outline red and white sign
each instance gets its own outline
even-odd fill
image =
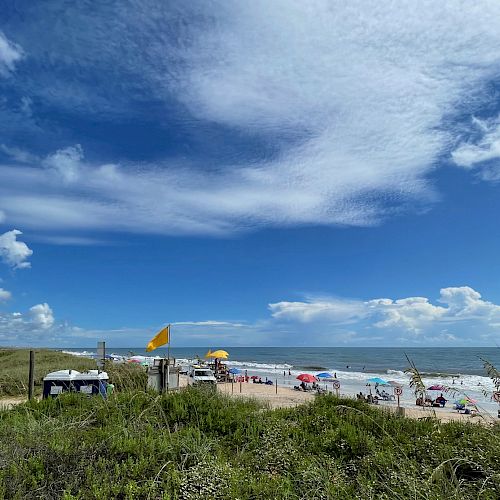
[[[495,401],[500,403],[500,392],[494,392],[493,394],[493,398]]]
[[[333,384],[333,388],[338,389],[340,389],[340,382],[338,381],[334,381]]]
[[[397,396],[401,396],[403,393],[403,388],[401,387],[395,387],[394,390],[394,394]]]

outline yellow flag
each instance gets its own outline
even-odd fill
[[[145,351],[149,352],[165,344],[169,343],[170,333],[170,324],[164,328],[149,342]]]

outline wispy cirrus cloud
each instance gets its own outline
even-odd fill
[[[13,42],[6,37],[4,33],[0,31],[0,76],[5,77],[9,75],[14,71],[16,63],[24,57],[24,52],[21,47],[21,46]]]
[[[52,231],[58,228],[77,230],[117,230],[171,234],[221,234],[265,226],[330,225],[372,225],[387,216],[434,199],[428,178],[438,158],[458,134],[453,125],[445,126],[442,119],[481,100],[481,88],[500,75],[498,16],[500,4],[488,1],[465,5],[458,0],[442,3],[424,2],[417,10],[412,2],[361,2],[348,3],[278,1],[274,2],[166,4],[151,0],[147,2],[120,2],[109,9],[98,6],[91,16],[79,3],[62,9],[31,5],[30,12],[38,22],[13,27],[39,70],[16,79],[16,90],[31,101],[28,122],[31,128],[39,102],[55,110],[46,134],[69,125],[58,120],[69,113],[73,118],[122,123],[144,117],[145,103],[155,99],[155,117],[177,123],[187,139],[209,124],[223,129],[226,144],[231,134],[252,145],[228,157],[224,147],[208,161],[195,157],[164,154],[162,159],[99,161],[93,153],[85,162],[86,148],[67,141],[21,168],[6,161],[0,169],[3,188],[1,208],[13,222]],[[65,19],[51,29],[55,15]],[[19,144],[5,144],[13,152]],[[102,139],[113,144],[113,136]]]

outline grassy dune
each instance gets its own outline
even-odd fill
[[[318,397],[313,403],[295,408],[271,411],[254,401],[231,399],[220,394],[188,389],[179,393],[161,396],[141,391],[123,391],[107,401],[75,394],[40,402],[34,401],[0,413],[0,498],[123,499],[301,499],[372,499],[496,499],[500,497],[500,427],[457,423],[441,424],[433,420],[420,421],[389,415],[353,400],[340,400],[330,396]]]
[[[28,387],[29,355],[29,349],[0,349],[0,397],[5,396],[10,396],[27,395]],[[94,360],[81,358],[55,351],[39,349],[35,351],[35,393],[40,395],[41,391],[43,378],[47,373],[61,369],[66,369],[71,368],[80,371],[97,368]]]

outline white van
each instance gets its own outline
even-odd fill
[[[188,378],[188,385],[216,385],[216,379],[211,369],[205,367],[197,366],[191,366],[189,371]]]

